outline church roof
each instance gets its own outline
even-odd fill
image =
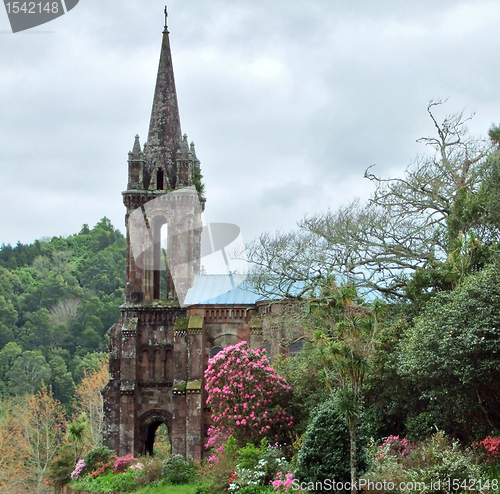
[[[188,291],[183,305],[252,305],[264,298],[261,295],[256,293],[247,279],[247,275],[235,274],[219,274],[215,275],[205,274],[195,276],[193,287]]]

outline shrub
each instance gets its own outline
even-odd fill
[[[135,478],[137,474],[131,471],[120,474],[109,473],[105,475],[97,477],[87,477],[71,484],[72,488],[77,491],[99,492],[106,493],[122,493],[131,492],[137,489]]]
[[[185,458],[180,455],[169,456],[164,463],[162,469],[162,475],[168,483],[175,485],[191,483],[194,479],[195,475],[195,465],[185,460]]]
[[[75,480],[82,476],[82,475],[86,468],[86,465],[84,460],[79,460],[75,466],[75,467],[71,474],[71,479]]]
[[[271,443],[290,444],[290,429],[293,423],[293,418],[287,414],[283,407],[287,400],[291,389],[282,377],[276,374],[263,350],[259,349],[254,350],[249,348],[245,341],[226,348],[211,359],[205,373],[206,389],[208,394],[207,403],[212,407],[212,418],[215,424],[209,442],[210,446],[219,446],[231,433],[241,447],[248,443],[258,444],[262,437],[267,437]]]
[[[243,487],[239,490],[238,489],[238,494],[262,494],[275,493],[274,489],[270,486],[256,485],[251,485]]]
[[[101,466],[109,462],[112,457],[116,455],[114,451],[107,447],[103,446],[95,448],[85,455],[84,459],[86,467],[85,472],[92,472]]]
[[[159,481],[162,477],[162,471],[164,460],[165,459],[159,458],[155,455],[156,456],[149,456],[141,459],[141,461],[144,465],[144,467],[138,474],[136,478],[136,484],[142,487],[155,482]]]
[[[474,443],[474,447],[480,452],[482,459],[486,465],[496,464],[500,463],[500,437],[495,438],[488,436],[483,440],[479,442]]]
[[[117,457],[114,462],[114,471],[117,473],[122,473],[126,471],[132,463],[137,461],[137,460],[132,454],[128,454],[124,457]]]
[[[236,459],[237,447],[235,438],[230,435],[225,444],[216,451],[214,450],[208,460],[199,465],[198,472],[199,477],[206,480],[200,487],[200,494],[214,493],[227,490],[231,474],[236,470]]]
[[[386,485],[393,483],[396,487],[401,482],[421,482],[425,483],[425,488],[418,491],[423,493],[431,492],[431,483],[441,479],[442,492],[447,492],[446,480],[451,479],[461,485],[465,481],[469,483],[469,479],[482,479],[481,471],[475,460],[473,453],[469,450],[462,450],[458,442],[446,437],[443,432],[438,433],[416,445],[412,445],[408,448],[401,450],[401,443],[405,440],[399,440],[398,436],[387,439],[380,447],[371,446],[370,470],[362,477],[371,482],[381,482],[386,481]],[[454,491],[452,484],[449,490]],[[380,490],[376,492],[391,492]]]
[[[294,476],[291,472],[284,475],[283,472],[277,472],[275,479],[271,483],[275,491],[283,492],[287,492],[292,486],[294,480]],[[296,489],[291,488],[294,490]]]
[[[294,475],[301,481],[308,482],[322,481],[335,478],[337,482],[350,482],[350,447],[349,434],[344,420],[339,417],[334,405],[331,401],[327,401],[320,407],[307,428],[297,458],[297,467]],[[358,458],[358,469],[363,470],[365,465],[362,447],[363,440],[359,437]]]
[[[52,485],[59,488],[68,483],[71,479],[71,475],[75,468],[73,451],[69,445],[64,445],[61,449],[57,456],[52,461],[48,466],[47,475],[47,481]]]

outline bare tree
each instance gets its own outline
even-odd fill
[[[491,151],[491,145],[486,139],[470,136],[466,124],[472,117],[464,117],[463,113],[447,116],[440,125],[433,112],[443,101],[431,101],[426,109],[437,132],[436,137],[428,137],[417,140],[433,148],[433,154],[417,160],[408,167],[402,178],[380,178],[369,167],[364,176],[375,184],[375,190],[369,201],[362,205],[357,199],[337,210],[306,218],[299,223],[299,229],[291,233],[264,234],[248,248],[248,258],[257,268],[255,287],[261,294],[289,298],[300,298],[313,295],[321,281],[335,274],[340,282],[349,281],[364,290],[375,290],[389,296],[401,296],[411,273],[438,260],[445,260],[455,246],[455,241],[476,225],[466,220],[462,210],[458,211],[459,199],[468,194],[476,194],[481,184],[483,167]]]

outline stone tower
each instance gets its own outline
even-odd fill
[[[148,138],[142,149],[137,135],[128,159],[128,183],[123,199],[126,209],[127,247],[126,298],[119,322],[110,329],[109,354],[110,381],[103,391],[105,411],[104,443],[120,455],[152,453],[156,430],[162,423],[168,427],[173,453],[197,461],[202,459],[212,412],[205,404],[203,374],[209,359],[226,347],[245,340],[254,348],[267,348],[269,353],[289,352],[279,346],[280,337],[268,341],[262,327],[255,323],[255,316],[276,310],[276,305],[270,307],[245,282],[246,276],[234,274],[200,274],[201,237],[207,242],[207,233],[202,230],[201,215],[204,205],[200,185],[200,164],[193,145],[181,131],[168,31],[165,26]],[[166,250],[162,248],[162,227],[168,230]]]
[[[200,163],[196,157],[193,144],[188,145],[187,136],[182,137],[168,31],[165,25],[147,143],[142,148],[137,135],[128,159],[128,183],[123,199],[126,210],[127,246],[126,301],[121,308],[121,319],[110,329],[110,380],[104,391],[105,417],[104,443],[119,454],[152,452],[155,433],[159,425],[167,424],[173,451],[195,461],[201,459],[203,447],[203,405],[202,381],[204,344],[200,318],[188,317],[183,301],[200,269],[201,214],[204,201],[196,187]],[[166,254],[161,244],[161,231],[165,224],[168,229]]]

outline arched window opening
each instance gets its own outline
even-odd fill
[[[169,288],[168,283],[168,272],[166,250],[168,228],[166,223],[166,219],[162,217],[157,217],[154,221],[153,225],[154,245],[154,262],[153,285],[153,299],[158,300],[164,300],[168,298]]]
[[[221,351],[224,349],[220,346],[213,346],[210,351],[209,356],[210,360],[212,358]]]
[[[164,188],[164,173],[162,169],[161,168],[157,170],[157,190],[163,190]]]

